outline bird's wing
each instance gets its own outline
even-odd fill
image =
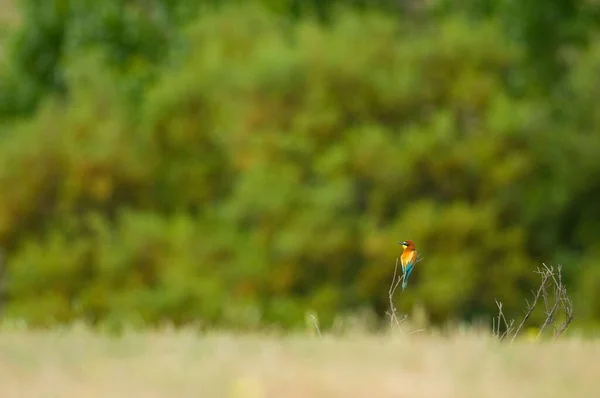
[[[403,275],[405,273],[406,269],[404,262],[404,258],[401,256],[400,260],[402,272]]]
[[[403,274],[405,274],[407,270],[408,267],[414,265],[415,261],[415,254],[416,253],[412,252],[410,254],[404,255],[404,253],[401,257],[401,261]]]
[[[404,262],[403,266],[405,270],[412,269],[416,263],[417,257],[416,252],[412,251],[404,260]]]
[[[413,251],[411,254],[409,262],[414,266],[417,262],[418,258],[418,255],[416,251]]]

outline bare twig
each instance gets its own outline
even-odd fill
[[[558,266],[558,273],[557,275],[558,281],[559,299],[556,300],[560,303],[560,305],[565,314],[565,320],[559,325],[555,328],[554,339],[555,340],[567,329],[569,325],[572,321],[574,317],[574,307],[572,301],[568,295],[566,287],[562,282],[562,277],[561,268],[562,267]]]
[[[540,275],[541,281],[540,285],[536,291],[532,291],[533,299],[531,303],[526,299],[526,309],[525,314],[518,327],[514,329],[512,319],[509,323],[505,317],[502,308],[502,302],[495,301],[498,308],[498,315],[492,319],[492,326],[493,336],[500,340],[509,336],[511,337],[510,341],[513,342],[519,334],[535,309],[541,297],[544,303],[546,317],[539,330],[536,340],[542,335],[547,326],[555,322],[559,308],[565,313],[565,320],[559,325],[554,327],[554,339],[558,338],[568,327],[574,317],[574,311],[572,302],[568,295],[562,279],[562,270],[560,264],[555,271],[554,267],[543,264],[542,268],[537,268],[536,273]],[[552,286],[552,295],[555,300],[550,300],[549,287]],[[502,325],[506,331],[501,333]]]
[[[321,333],[317,318],[312,314],[308,315],[310,316],[312,320],[318,335],[321,337]]]
[[[393,302],[393,297],[398,286],[404,278],[404,275],[398,275],[398,259],[397,257],[395,265],[393,278],[388,293],[389,297],[390,311],[387,313],[390,317],[390,322],[391,326],[399,326],[401,321],[398,320],[396,308]],[[406,314],[402,320],[406,319]]]
[[[495,337],[501,340],[505,337],[511,333],[514,328],[514,320],[507,321],[503,312],[503,303],[496,300],[495,301],[498,308],[498,314],[497,319],[494,323],[496,328],[492,330]],[[501,335],[501,326],[504,326],[504,331]]]
[[[423,328],[419,328],[421,329],[417,329],[407,333],[406,332],[404,333],[410,335],[412,334],[424,331],[426,330]]]
[[[426,330],[422,328],[414,330],[409,332],[405,332],[402,328],[400,323],[404,322],[409,315],[405,314],[399,319],[397,314],[397,310],[394,304],[393,299],[395,293],[398,287],[404,278],[404,274],[400,275],[398,271],[398,258],[396,258],[394,273],[390,287],[388,292],[390,311],[386,311],[386,313],[390,318],[390,325],[392,328],[396,328],[400,329],[403,333],[408,335],[420,332]],[[422,258],[420,258],[416,261],[418,262],[422,261]]]
[[[541,336],[545,328],[550,324],[554,322],[558,308],[560,304],[560,284],[554,276],[553,268],[543,264],[546,273],[550,275],[554,284],[554,304],[550,305],[548,298],[548,293],[546,288],[543,291],[544,302],[546,310],[546,318],[539,331],[536,337],[536,341]],[[560,265],[558,268],[558,272],[560,275]],[[559,275],[559,281],[561,278]]]
[[[520,332],[522,329],[537,305],[538,300],[543,291],[545,291],[547,287],[548,280],[550,276],[551,272],[550,273],[545,270],[541,270],[538,268],[536,272],[541,275],[542,281],[538,290],[534,293],[533,302],[530,306],[528,303],[526,313],[513,335],[511,341],[512,342]]]

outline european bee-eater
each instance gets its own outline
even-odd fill
[[[404,290],[407,285],[408,280],[411,273],[414,267],[417,262],[418,256],[414,243],[410,240],[408,240],[403,242],[399,242],[404,249],[402,254],[400,258],[402,267],[403,277],[402,290]]]

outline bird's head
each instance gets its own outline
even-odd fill
[[[413,242],[414,241],[408,240],[401,242],[398,243],[405,249],[411,250],[415,250],[415,246]]]

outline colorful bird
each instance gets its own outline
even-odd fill
[[[418,260],[418,254],[414,244],[412,240],[408,240],[403,242],[399,242],[404,248],[403,252],[400,258],[402,267],[403,277],[402,290],[404,290],[407,285],[408,280],[411,273]]]

